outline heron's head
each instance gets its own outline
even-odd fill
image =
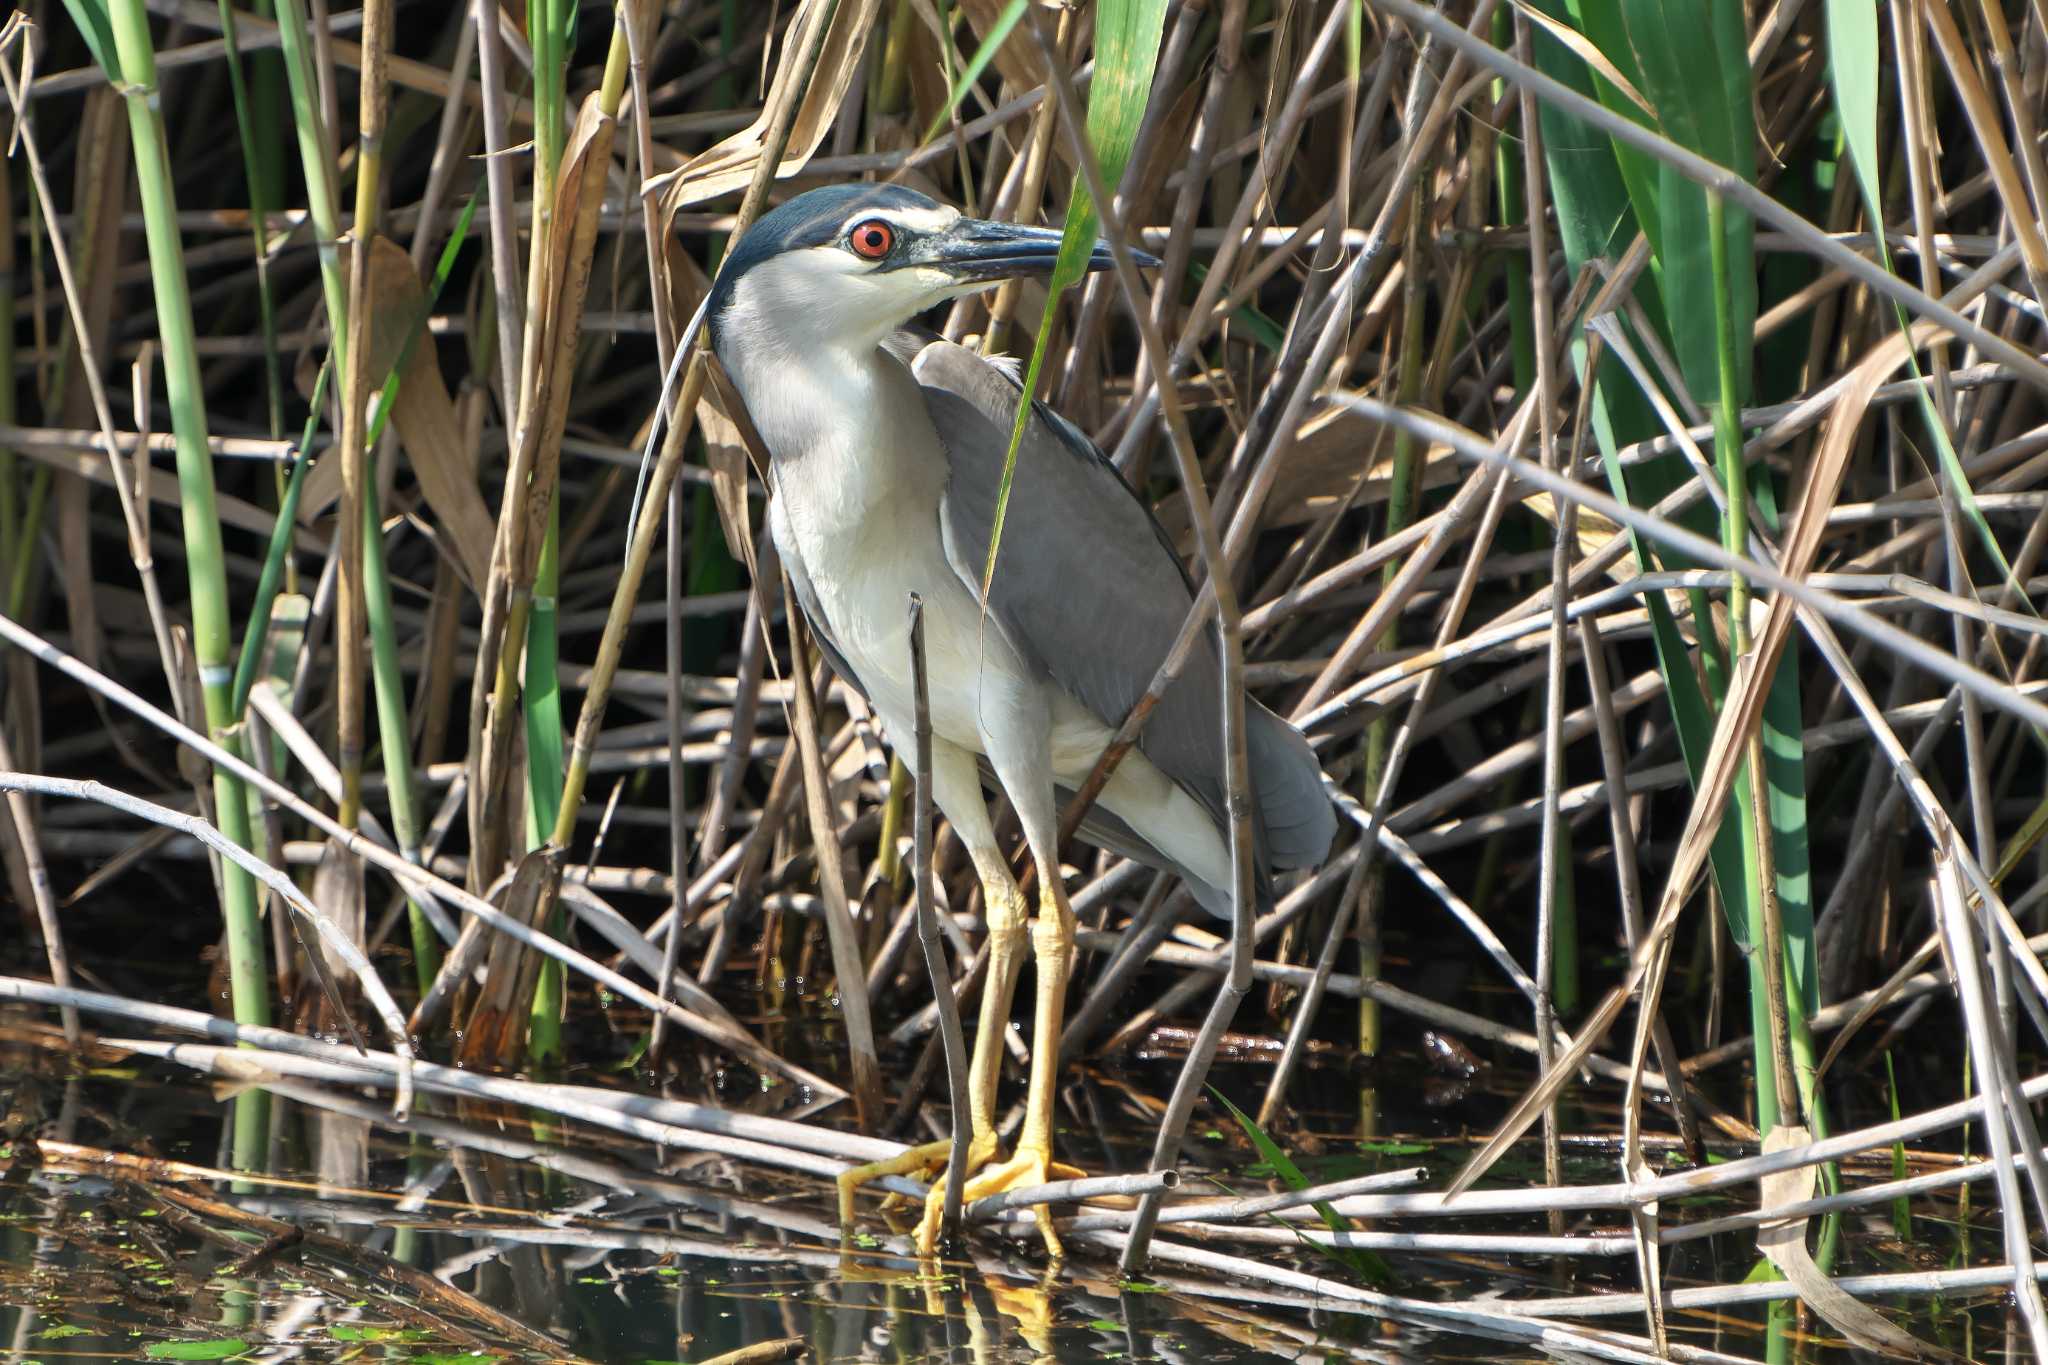
[[[713,290],[707,318],[719,356],[732,368],[735,347],[807,352],[817,343],[849,347],[872,346],[918,314],[948,300],[1022,276],[1051,274],[1062,236],[1057,230],[972,219],[915,191],[895,185],[858,183],[813,189],[788,201],[757,220],[729,253]],[[1107,245],[1098,244],[1086,263],[1088,271],[1107,269],[1113,262]],[[1157,265],[1155,257],[1135,252],[1140,265]]]

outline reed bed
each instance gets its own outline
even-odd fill
[[[805,636],[761,534],[770,474],[746,416],[692,324],[723,252],[766,207],[810,185],[869,177],[1113,247],[1118,271],[1010,285],[929,319],[949,336],[1022,357],[1030,387],[1098,439],[1189,561],[1230,676],[1305,729],[1345,820],[1328,864],[1226,925],[1192,920],[1169,878],[1070,844],[1082,958],[1061,1050],[1071,1062],[1181,1040],[1171,1093],[1123,1092],[1152,1149],[1141,1168],[1049,1187],[1075,1255],[1203,1297],[1233,1278],[1266,1295],[1605,1359],[1734,1359],[1672,1338],[1668,1314],[1791,1296],[1857,1348],[1938,1356],[1868,1299],[2005,1291],[2037,1355],[2048,1351],[2034,1236],[2048,1234],[2048,1162],[2036,1120],[2048,1023],[2048,702],[2040,675],[2048,536],[2046,12],[2029,3],[1265,0],[858,0],[184,5],[68,0],[18,10],[0,39],[10,154],[0,164],[0,267],[13,279],[0,400],[0,856],[25,929],[0,996],[61,1012],[68,1046],[117,1019],[175,1036],[99,1043],[239,1083],[229,1165],[258,1178],[271,1092],[441,1141],[453,1101],[502,1103],[828,1185],[844,1169],[956,1131],[968,1012],[986,967],[975,879],[918,778]],[[1527,1068],[1519,1099],[1438,1191],[1327,1189],[1219,1200],[1181,1180],[1183,1140],[1230,1118],[1204,1088],[1219,1048],[1264,1047],[1253,1142],[1290,1143],[1316,1045],[1373,1058],[1426,1028]],[[1268,1245],[1618,1259],[1637,1289],[1452,1308],[1260,1258]],[[1981,1186],[1997,1227],[1990,1260],[1911,1276],[1834,1274],[1839,1218]],[[207,941],[232,1020],[104,991],[114,907],[168,885]],[[1755,1237],[1759,1283],[1667,1287],[1666,1247],[1728,1231]],[[1846,1123],[1892,1048],[1912,1046],[1955,1082]],[[302,1215],[244,1184],[187,1216],[260,1231]],[[554,1231],[581,1244],[694,1255],[692,1238],[599,1222]],[[1597,1111],[1620,1162],[1613,1182],[1572,1181],[1564,1155]],[[817,1257],[838,1230],[806,1211],[728,1201]],[[1029,1208],[959,1201],[948,1214],[984,1244],[1032,1227]],[[1411,976],[1436,955],[1468,960],[1487,988],[1439,999]],[[1755,1208],[1713,1220],[1672,1217],[1677,1199],[1754,1182]],[[665,1100],[560,1078],[623,1057]],[[1964,1154],[1908,1172],[1900,1145],[1968,1130]],[[1502,1189],[1498,1161],[1526,1141],[1542,1177]],[[596,1177],[645,1192],[667,1187],[622,1166]],[[1375,1136],[1373,1085],[1358,1084],[1359,1135]],[[733,1070],[763,1097],[719,1105]],[[1637,1316],[1633,1335],[1573,1323]]]

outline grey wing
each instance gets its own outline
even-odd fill
[[[1194,598],[1189,578],[1157,520],[1092,442],[1045,406],[1036,404],[1018,458],[989,604],[990,611],[1068,693],[1114,729],[1141,697],[1175,640]],[[941,341],[923,349],[913,367],[951,467],[940,513],[949,557],[970,590],[978,590],[990,542],[1004,456],[1020,392],[1014,381],[972,351]],[[1247,702],[1247,734],[1258,835],[1267,859],[1282,867],[1313,866],[1325,856],[1336,822],[1313,753],[1299,732],[1254,702]],[[1163,696],[1139,743],[1142,753],[1221,821],[1225,802],[1221,753],[1220,668],[1213,633],[1199,636],[1181,677]]]

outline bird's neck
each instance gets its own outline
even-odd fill
[[[833,346],[752,346],[736,364],[728,359],[728,369],[755,425],[776,462],[803,461],[822,448],[832,445],[853,420],[879,403],[873,363],[862,353]]]
[[[778,492],[834,508],[849,518],[883,499],[901,496],[904,482],[921,472],[910,467],[931,444],[929,422],[915,381],[901,361],[875,346],[848,348],[822,343],[809,346],[751,347],[730,373],[772,458]]]

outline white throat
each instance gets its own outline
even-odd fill
[[[825,308],[792,308],[792,290],[802,287],[801,272],[765,261],[742,277],[719,324],[722,357],[773,460],[776,499],[789,526],[807,540],[886,517],[888,506],[903,512],[928,501],[934,508],[944,480],[943,457],[919,390],[907,367],[879,344],[897,320],[871,328]]]
[[[879,339],[895,326],[893,321],[869,322],[850,307],[827,302],[838,292],[820,285],[800,253],[790,258],[759,263],[739,280],[719,324],[720,353],[771,453],[780,461],[805,458],[817,447],[841,444],[844,434],[880,405],[876,371]]]

